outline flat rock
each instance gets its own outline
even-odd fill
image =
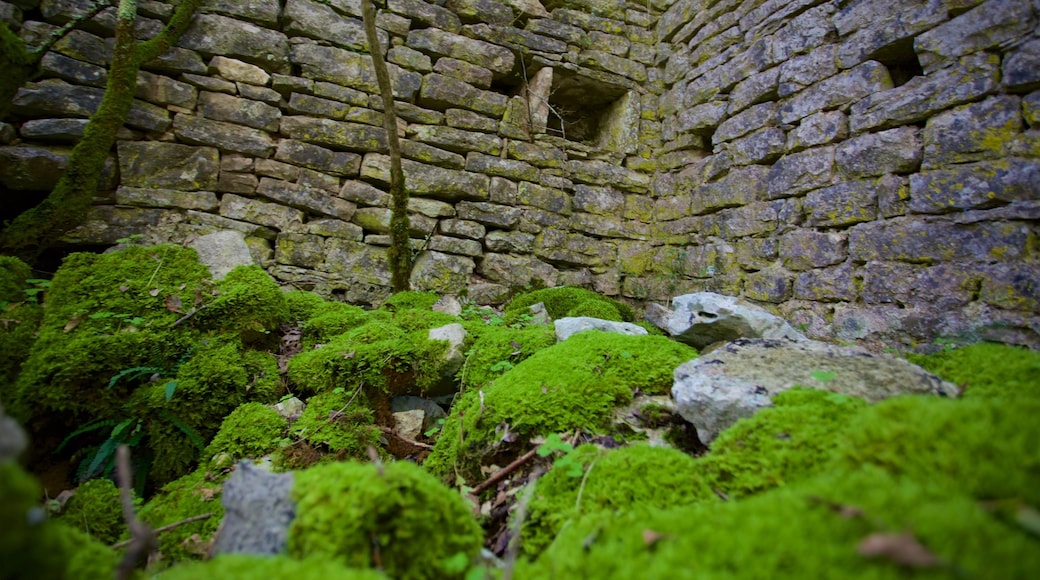
[[[659,306],[647,309],[646,320],[679,341],[700,349],[717,342],[734,340],[740,338],[766,338],[775,339],[784,338],[796,341],[807,340],[805,336],[794,329],[785,321],[761,308],[733,297],[710,292],[700,292],[672,298],[672,310]]]
[[[905,360],[886,355],[876,355],[862,349],[806,340],[799,342],[786,339],[756,339],[738,339],[704,356],[680,365],[675,371],[672,393],[682,416],[696,427],[701,441],[706,444],[739,419],[752,416],[759,408],[772,406],[772,396],[796,386],[821,389],[861,398],[873,402],[897,395],[912,393],[955,397],[959,393],[957,387]]]
[[[221,502],[225,509],[225,515],[213,545],[213,553],[241,553],[263,555],[275,555],[286,552],[289,527],[295,515],[295,503],[290,496],[294,478],[292,473],[271,473],[246,461],[242,461],[224,485]]]
[[[226,230],[198,237],[190,246],[198,253],[200,263],[207,265],[215,280],[223,279],[226,274],[239,265],[251,265],[253,261],[250,251],[241,232],[230,230]]]
[[[631,323],[611,321],[590,317],[567,317],[556,320],[554,324],[557,341],[562,342],[574,334],[588,330],[595,330],[630,335],[648,335],[646,329]]]

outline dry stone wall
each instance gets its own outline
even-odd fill
[[[575,284],[636,300],[661,300],[688,291],[713,290],[762,302],[812,335],[917,342],[961,334],[1040,346],[1040,281],[1036,238],[1040,213],[1040,38],[1036,33],[1040,1],[1024,0],[380,0],[378,24],[397,103],[411,213],[416,287],[496,302],[517,286]],[[389,162],[378,91],[356,0],[211,0],[176,47],[142,68],[135,104],[107,170],[106,185],[86,225],[66,237],[70,245],[104,245],[139,232],[152,241],[185,241],[218,230],[240,230],[260,263],[282,282],[359,302],[375,302],[388,295]],[[14,114],[0,129],[0,180],[8,198],[33,199],[50,189],[104,89],[114,18],[104,12],[61,42],[43,60],[44,73],[15,97]],[[89,0],[0,0],[0,16],[32,44],[89,6]],[[139,0],[141,37],[153,35],[176,3]]]

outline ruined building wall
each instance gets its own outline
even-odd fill
[[[663,300],[686,291],[711,290],[759,301],[818,336],[914,342],[962,334],[1037,345],[1040,328],[1036,233],[1040,207],[1040,147],[1036,130],[1040,92],[1040,41],[1036,34],[1038,1],[1019,0],[385,0],[378,21],[397,99],[417,256],[414,286],[494,302],[518,286],[575,284],[636,300]],[[361,302],[377,301],[389,293],[387,162],[379,96],[355,0],[212,0],[174,51],[143,67],[135,106],[113,157],[108,182],[87,225],[66,237],[69,244],[100,245],[140,232],[151,241],[181,241],[222,229],[243,231],[256,259],[282,282]],[[0,178],[8,196],[48,190],[104,86],[112,17],[102,14],[46,56],[43,76],[19,92],[0,147]],[[0,15],[32,42],[83,9],[86,0],[0,0]],[[171,3],[141,0],[141,36],[151,36],[171,10]]]

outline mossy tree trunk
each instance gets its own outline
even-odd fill
[[[361,0],[362,14],[368,44],[384,107],[384,125],[386,129],[390,156],[391,242],[388,254],[392,285],[395,292],[410,290],[410,277],[413,263],[409,237],[410,221],[407,209],[409,196],[405,187],[405,179],[401,162],[401,151],[397,133],[397,119],[391,82],[385,61],[381,52],[377,34],[375,9],[372,0]]]
[[[188,27],[201,0],[183,0],[164,29],[156,37],[138,44],[134,34],[137,17],[137,0],[120,0],[117,11],[114,52],[104,95],[97,111],[92,115],[81,139],[70,155],[66,171],[52,192],[42,203],[18,216],[0,234],[0,251],[31,263],[63,234],[81,224],[88,214],[99,185],[105,161],[116,140],[116,133],[123,124],[131,108],[136,90],[136,80],[141,64],[157,57],[173,45]]]

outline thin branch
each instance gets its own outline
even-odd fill
[[[131,539],[128,544],[129,548],[120,562],[116,571],[116,580],[125,580],[131,577],[139,563],[146,560],[148,556],[157,546],[155,534],[149,526],[137,519],[134,513],[133,502],[131,492],[132,478],[129,447],[122,443],[116,450],[117,476],[120,492],[124,519],[131,534]]]
[[[205,514],[198,515],[176,522],[172,523],[154,530],[154,534],[158,536],[158,535],[176,528],[187,524],[205,520],[213,517],[214,513],[207,513]],[[125,540],[112,545],[111,548],[116,549],[120,549],[128,546],[135,540],[131,539],[132,540]]]
[[[478,495],[493,485],[497,483],[531,459],[536,453],[538,448],[537,446],[512,462],[505,467],[488,478],[473,488],[470,493],[475,496]]]
[[[385,433],[393,436],[406,443],[422,448],[430,449],[434,448],[431,445],[413,440],[405,437],[401,435],[392,429],[383,425],[378,428]]]
[[[28,52],[36,59],[40,58],[54,46],[58,42],[83,22],[92,19],[104,10],[113,6],[111,0],[97,0],[87,12],[72,19],[60,28],[51,32],[48,38],[39,46]]]
[[[533,496],[536,481],[542,474],[541,470],[536,470],[530,477],[527,484],[527,488],[519,500],[513,521],[511,523],[511,536],[507,547],[505,561],[503,571],[503,580],[511,580],[515,566],[520,545],[520,534],[523,523],[526,518],[526,514],[528,505]]]

